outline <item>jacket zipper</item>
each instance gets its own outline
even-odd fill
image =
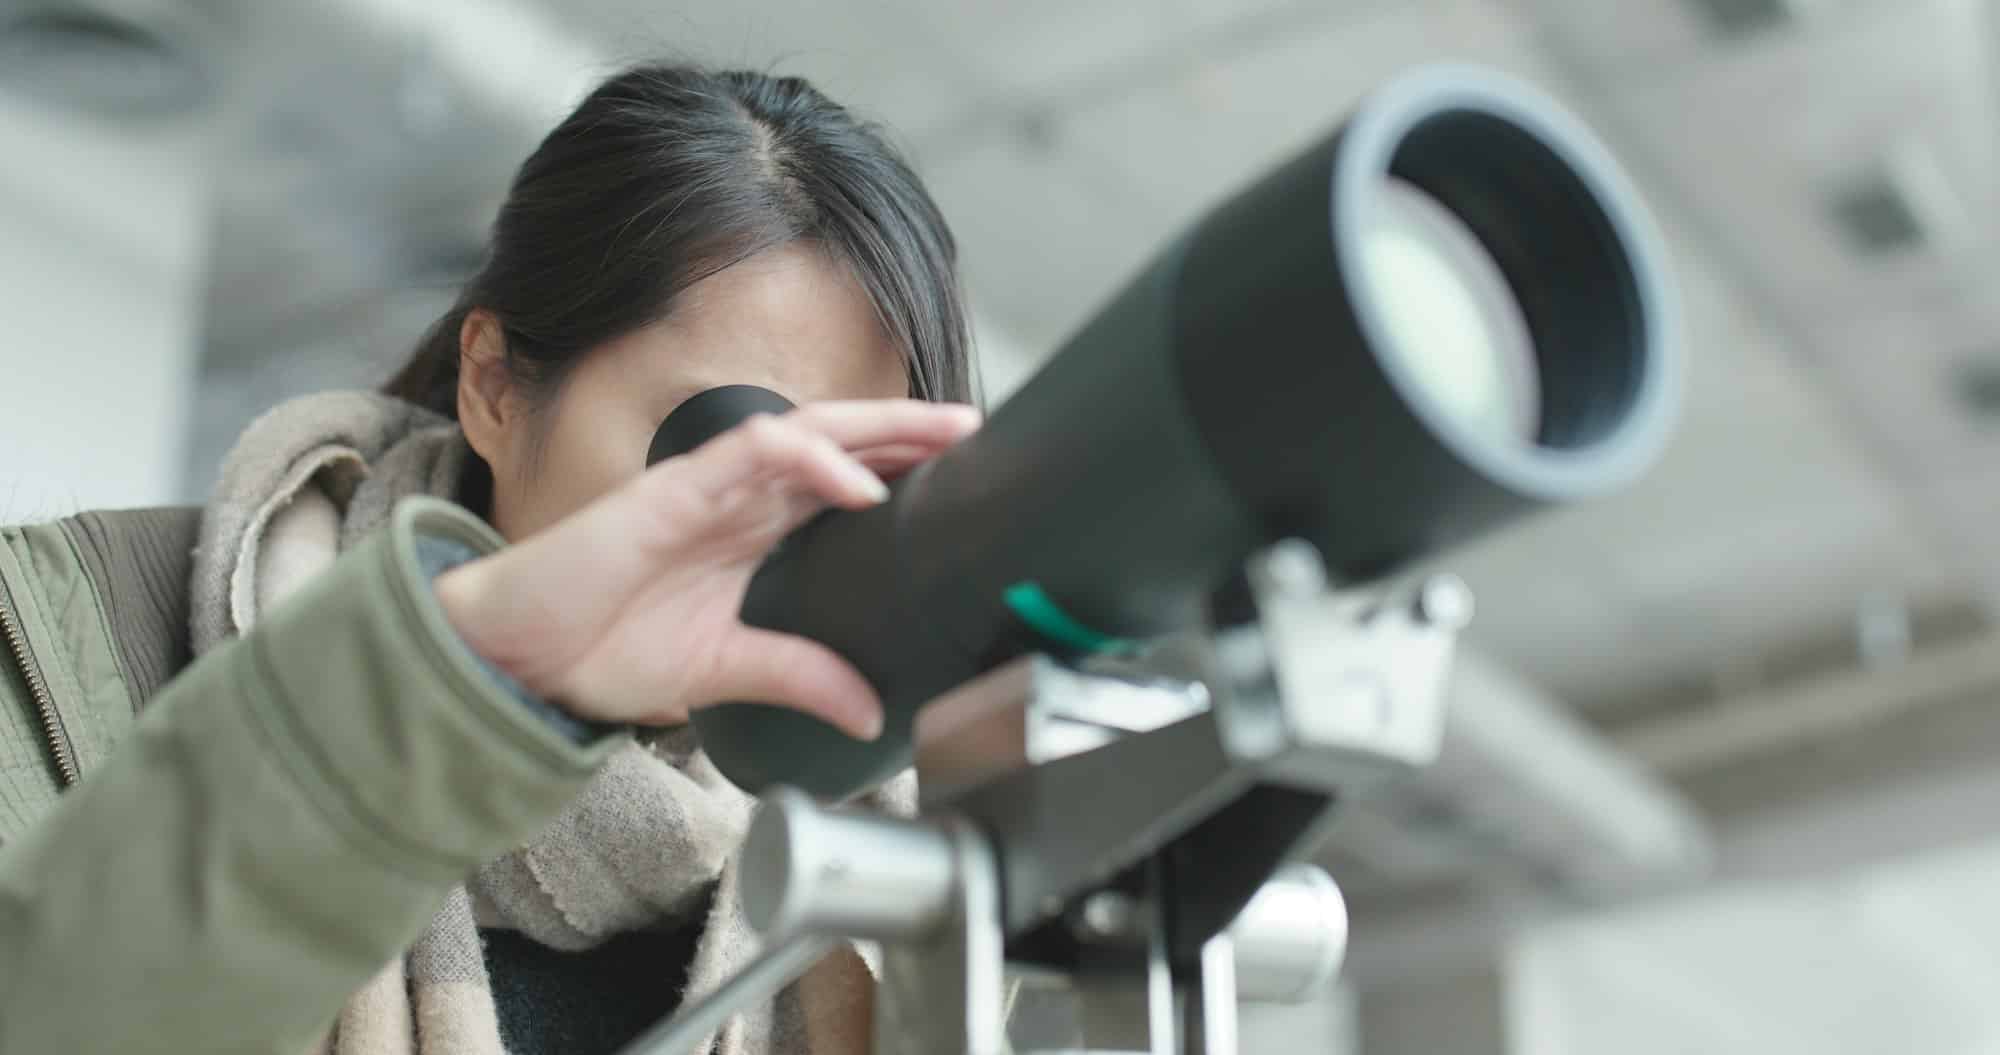
[[[79,773],[72,745],[48,687],[28,648],[26,639],[15,616],[8,606],[11,599],[4,584],[0,582],[0,633],[23,675],[35,704],[46,742],[56,766],[60,787],[67,788],[77,783]]]

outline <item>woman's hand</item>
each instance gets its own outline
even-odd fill
[[[978,428],[979,413],[969,406],[897,400],[817,403],[777,416],[756,416],[689,453],[660,462],[628,484],[526,540],[445,573],[435,584],[445,613],[472,649],[542,698],[591,720],[656,724],[681,723],[693,709],[731,700],[783,704],[818,716],[855,736],[871,739],[880,732],[880,701],[860,673],[833,651],[808,639],[745,626],[737,617],[750,575],[776,542],[828,504],[856,510],[878,503],[889,494],[879,474],[894,475],[940,452]]]

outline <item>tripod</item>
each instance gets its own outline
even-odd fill
[[[770,998],[844,938],[880,942],[884,955],[875,1011],[875,1055],[1002,1055],[1009,979],[1067,986],[1077,997],[1083,1051],[1189,1055],[1236,1055],[1238,1001],[1298,1001],[1330,985],[1346,952],[1347,917],[1339,889],[1324,870],[1294,862],[1344,793],[1434,760],[1442,731],[1445,677],[1456,635],[1470,617],[1472,599],[1459,579],[1435,575],[1406,590],[1330,590],[1322,560],[1310,544],[1290,539],[1256,554],[1243,569],[1255,618],[1136,651],[1067,661],[1033,654],[994,669],[929,704],[918,717],[916,762],[923,799],[915,820],[826,809],[795,789],[767,794],[740,851],[744,910],[770,943],[766,952],[723,987],[637,1040],[627,1055],[685,1055],[738,1011]]]

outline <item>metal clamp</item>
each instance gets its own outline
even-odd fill
[[[1010,960],[1073,978],[1094,1044],[1164,1055],[1234,1055],[1236,1002],[1303,1000],[1331,983],[1346,951],[1347,913],[1337,885],[1319,868],[1284,864],[1341,790],[1431,762],[1441,739],[1445,678],[1456,633],[1470,615],[1470,595],[1456,578],[1435,575],[1410,590],[1372,596],[1329,592],[1318,554],[1303,543],[1280,543],[1247,567],[1258,623],[1181,642],[1152,668],[1084,671],[1032,656],[997,669],[939,700],[919,716],[918,754],[926,818],[907,820],[822,808],[801,792],[779,788],[766,797],[743,844],[739,871],[746,914],[774,945],[741,976],[655,1033],[666,1040],[628,1051],[680,1055],[727,1019],[797,978],[838,936],[882,942],[885,962],[875,1012],[875,1055],[996,1055],[1005,1050],[1005,974]]]

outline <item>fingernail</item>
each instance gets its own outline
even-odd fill
[[[890,496],[890,489],[878,476],[864,467],[856,466],[853,471],[856,482],[874,503],[879,504],[888,500]]]
[[[864,740],[873,741],[880,737],[884,728],[884,715],[879,709],[871,712],[864,720],[861,727]]]

